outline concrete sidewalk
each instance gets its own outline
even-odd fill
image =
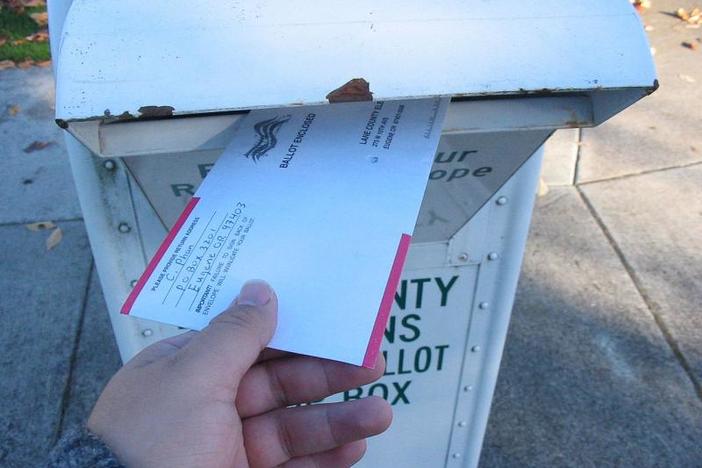
[[[702,466],[702,250],[699,243],[702,238],[702,114],[698,103],[702,101],[702,62],[699,53],[680,46],[683,41],[696,42],[701,33],[666,13],[692,4],[657,1],[644,18],[656,59],[661,87],[657,92],[598,128],[582,130],[575,156],[574,186],[555,189],[538,200],[482,457],[483,466]],[[567,158],[570,149],[566,145],[562,151]],[[551,167],[548,174],[560,174]]]
[[[482,455],[482,466],[702,466],[702,248],[702,140],[702,69],[701,52],[680,47],[682,41],[694,42],[702,33],[657,10],[673,11],[692,2],[658,2],[645,17],[658,62],[661,90],[599,128],[577,133],[572,174],[576,185],[551,187],[548,194],[538,199],[506,348]],[[63,135],[53,122],[52,83],[49,69],[0,71],[0,150],[4,179],[0,200],[0,289],[6,292],[2,306],[0,381],[0,466],[26,466],[42,462],[49,448],[66,428],[83,422],[102,387],[120,365],[62,144]],[[44,246],[48,231],[30,232],[25,223],[52,220],[63,230],[63,240],[51,251]],[[31,152],[34,141],[51,144]]]

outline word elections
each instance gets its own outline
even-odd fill
[[[378,101],[375,105],[363,130],[360,139],[360,144],[364,145],[368,144],[370,138],[373,133],[375,127],[380,113],[384,105],[384,101]]]
[[[483,177],[489,174],[493,171],[493,167],[485,166],[474,169],[467,167],[455,167],[455,163],[466,163],[465,158],[470,155],[478,153],[478,150],[463,150],[465,151],[437,152],[429,179],[432,180],[443,180],[446,182],[464,178],[470,175],[473,177]],[[450,166],[437,166],[440,164],[450,164]]]
[[[401,312],[408,307],[413,307],[412,313],[394,314],[390,317],[384,333],[386,348],[383,352],[386,364],[383,380],[368,386],[360,387],[344,392],[343,397],[345,401],[358,399],[371,395],[381,396],[393,405],[411,403],[411,385],[421,374],[441,372],[447,367],[449,344],[430,344],[422,343],[422,308],[444,308],[448,305],[450,293],[460,277],[456,275],[447,279],[439,277],[431,277],[402,280],[395,297],[395,304]],[[418,376],[413,378],[398,378],[402,376],[408,376],[413,374]]]
[[[293,141],[289,146],[286,154],[279,165],[279,168],[288,168],[291,161],[302,143],[304,138],[316,116],[317,115],[313,113],[309,113],[305,118]]]

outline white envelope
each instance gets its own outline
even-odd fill
[[[278,326],[269,347],[371,367],[375,362],[433,160],[448,102],[447,97],[413,100],[330,104],[322,106],[253,110],[242,120],[230,145],[225,150],[171,230],[123,306],[122,313],[198,330],[203,328],[232,302],[245,280],[258,277],[271,283],[279,298]]]

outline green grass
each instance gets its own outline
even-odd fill
[[[40,30],[39,26],[29,17],[29,14],[39,12],[45,11],[45,7],[35,7],[33,8],[27,8],[24,13],[18,14],[6,8],[0,9],[0,37],[4,37],[8,38],[8,42],[0,47],[0,60],[11,60],[18,62],[29,59],[37,61],[42,61],[50,59],[50,52],[48,42],[27,42],[17,45],[11,45],[12,40],[22,39]]]

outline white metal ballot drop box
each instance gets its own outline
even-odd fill
[[[326,104],[332,91],[349,82],[367,84],[375,101],[442,95],[452,98],[395,302],[385,334],[386,373],[377,383],[336,396],[333,401],[380,394],[394,406],[394,423],[387,433],[371,440],[361,466],[473,466],[477,465],[510,317],[540,171],[543,144],[556,129],[596,126],[656,89],[656,75],[641,22],[628,0],[594,0],[586,2],[493,0],[487,1],[436,0],[431,2],[386,1],[322,2],[175,0],[49,0],[50,26],[57,84],[56,122],[68,132],[66,141],[88,233],[120,352],[125,361],[149,344],[183,330],[119,314],[120,307],[170,227],[228,142],[239,118],[253,108]]]

